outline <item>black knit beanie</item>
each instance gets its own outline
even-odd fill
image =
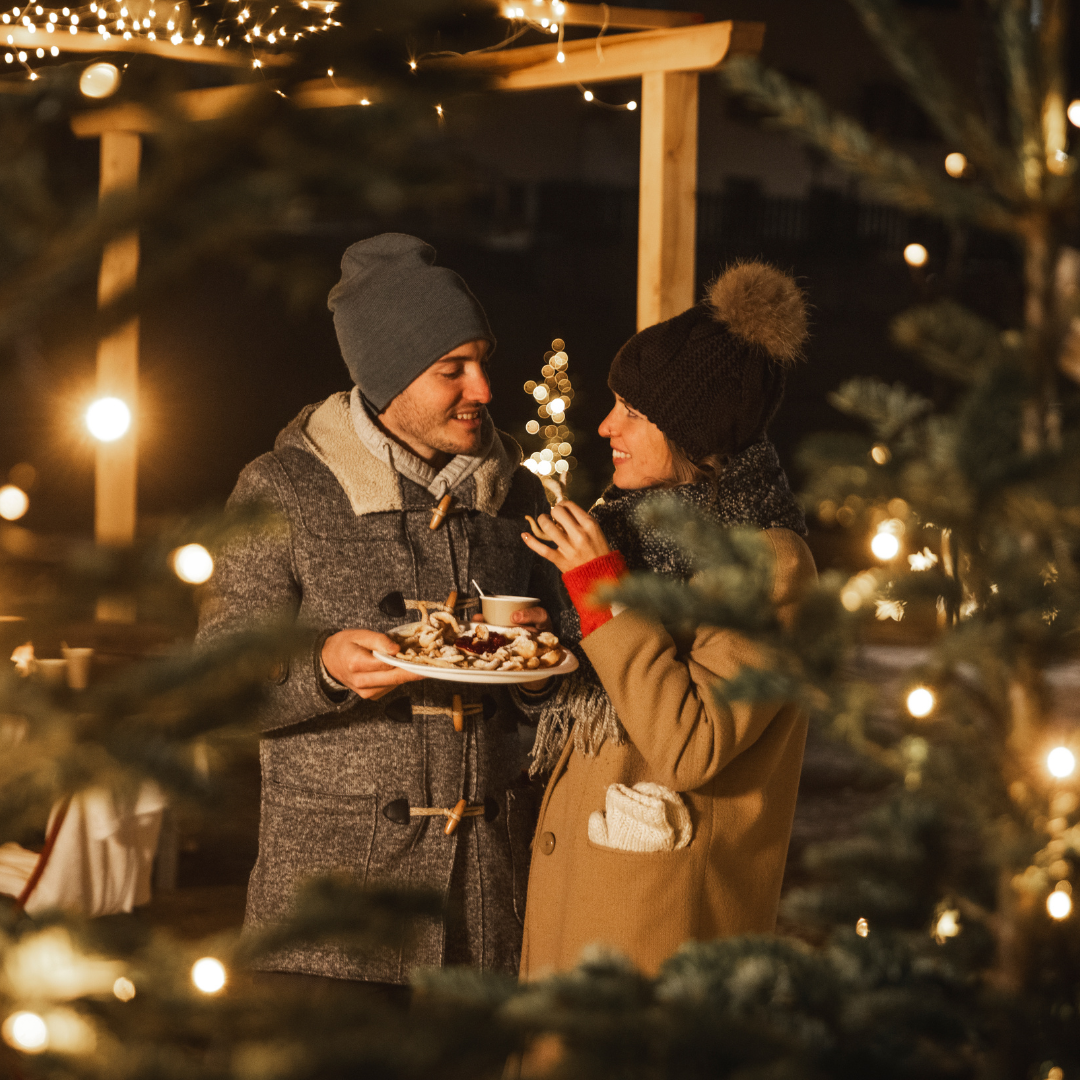
[[[808,328],[804,294],[790,276],[760,262],[733,265],[710,286],[705,301],[673,318],[640,331],[623,345],[610,368],[607,385],[637,411],[642,413],[695,462],[712,453],[732,455],[763,438],[783,396],[787,368],[799,359]]]

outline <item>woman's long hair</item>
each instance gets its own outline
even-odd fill
[[[689,484],[709,482],[717,491],[720,477],[727,462],[728,455],[719,452],[709,454],[695,462],[673,441],[665,436],[671,455],[673,476],[657,486],[668,489]]]

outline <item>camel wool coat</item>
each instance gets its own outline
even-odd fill
[[[546,789],[533,845],[520,975],[527,980],[575,967],[585,946],[601,943],[626,955],[644,972],[652,975],[683,942],[774,931],[809,719],[795,704],[782,702],[717,702],[710,689],[721,679],[734,677],[741,667],[762,664],[755,646],[732,631],[700,626],[688,651],[680,651],[663,626],[626,610],[586,637],[582,643],[629,737],[623,746],[606,741],[594,758],[583,757],[569,738]],[[671,852],[630,853],[598,846],[588,838],[589,813],[604,810],[608,785],[656,782],[682,794],[694,829],[688,846]],[[782,621],[790,620],[801,592],[817,578],[813,558],[804,541],[792,530],[764,529],[776,557],[773,598]]]

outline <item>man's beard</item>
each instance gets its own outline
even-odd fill
[[[460,406],[451,413],[438,418],[415,404],[405,391],[396,416],[397,424],[410,439],[439,452],[452,455],[461,454],[474,455],[479,451],[483,440],[483,420],[488,416],[484,405]],[[481,424],[474,432],[463,431],[454,432],[450,426],[454,415],[461,412],[476,412],[480,414]]]

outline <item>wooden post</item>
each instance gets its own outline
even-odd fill
[[[97,357],[97,395],[121,398],[132,412],[132,425],[126,434],[113,442],[99,442],[96,451],[95,500],[95,539],[99,544],[128,545],[135,538],[137,465],[136,452],[138,377],[138,319],[132,319],[99,342]],[[141,135],[127,131],[103,131],[100,138],[100,172],[99,195],[102,199],[114,192],[137,189],[141,151]],[[98,307],[105,306],[136,284],[139,255],[138,234],[133,232],[111,241],[103,251],[98,287]],[[97,616],[100,620],[134,622],[134,602],[128,597],[101,597],[98,602]]]
[[[698,73],[682,71],[646,72],[642,78],[637,323],[639,330],[682,312],[694,304],[696,215],[698,99]]]

